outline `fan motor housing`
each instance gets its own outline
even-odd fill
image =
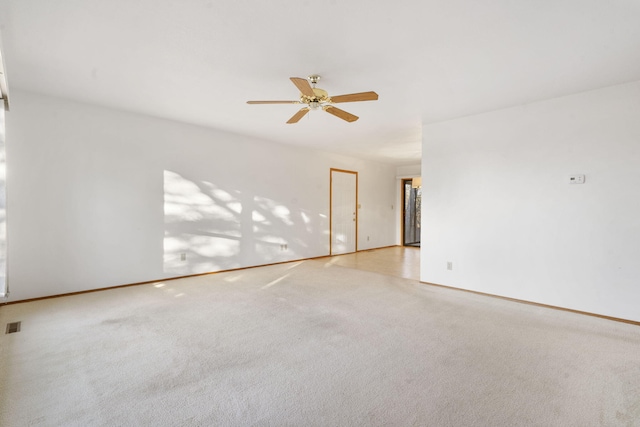
[[[330,102],[330,99],[328,95],[327,91],[319,88],[312,88],[315,95],[313,98],[305,95],[301,93],[300,96],[300,100],[302,103],[309,104],[312,102],[320,102],[318,103]]]

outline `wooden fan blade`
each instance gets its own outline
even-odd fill
[[[309,108],[305,108],[307,107],[301,109],[295,114],[287,121],[287,124],[291,124],[296,123],[309,112]]]
[[[340,95],[331,97],[331,102],[334,103],[352,102],[363,101],[367,101],[378,100],[378,94],[372,91],[367,92],[357,93],[352,94]]]
[[[290,79],[296,86],[299,89],[302,94],[312,98],[316,96],[308,80],[303,78],[291,77]]]
[[[284,101],[247,101],[247,104],[300,104],[300,102],[298,101],[286,101],[282,100]]]
[[[348,122],[353,122],[359,119],[358,118],[358,117],[336,107],[331,106],[327,106],[326,108],[325,106],[325,111],[331,114]]]

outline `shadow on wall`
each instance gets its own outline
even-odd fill
[[[318,240],[319,235],[328,235],[326,228],[326,215],[307,211],[296,207],[290,207],[271,199],[235,190],[225,190],[209,182],[191,180],[176,172],[164,170],[164,273],[172,275],[189,275],[286,261],[309,257],[310,243]]]

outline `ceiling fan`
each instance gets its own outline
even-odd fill
[[[326,91],[315,87],[321,76],[317,75],[310,75],[307,79],[296,77],[289,78],[299,90],[300,94],[299,100],[291,101],[247,101],[248,104],[302,104],[307,105],[302,108],[287,121],[287,124],[297,123],[302,118],[311,110],[316,110],[321,109],[331,114],[348,122],[358,121],[358,117],[332,105],[338,103],[364,101],[372,101],[378,99],[378,94],[372,91],[334,96],[330,98]]]

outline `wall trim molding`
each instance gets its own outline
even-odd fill
[[[640,326],[640,321],[637,321],[626,319],[609,316],[562,307],[513,298],[487,293],[471,290],[450,286],[427,282],[421,281],[419,282],[426,285],[471,293],[478,295],[501,299],[513,302],[530,305],[573,313],[583,315],[600,318],[602,319],[630,324],[636,326]]]
[[[187,275],[167,278],[112,286],[67,293],[50,295],[41,297],[5,302],[1,302],[0,306],[31,302],[55,298],[78,295],[88,293],[97,292],[128,287],[182,279],[222,273],[245,270],[262,267],[312,260],[317,260],[325,258],[331,258],[331,255],[323,255],[321,256],[291,260],[274,263],[243,267],[210,272]],[[387,246],[367,249],[348,254],[332,255],[337,256],[350,255],[359,252],[364,252],[399,246],[397,245]]]

